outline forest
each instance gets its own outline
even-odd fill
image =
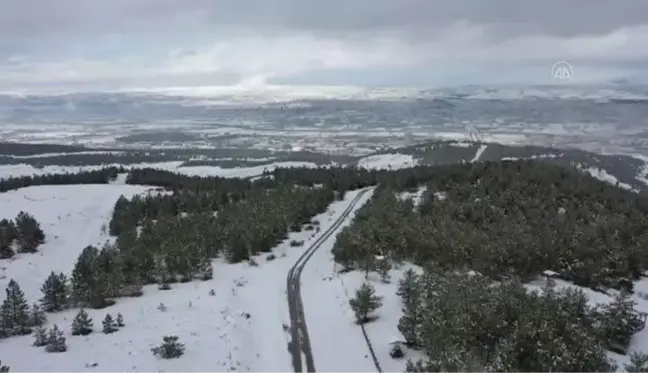
[[[435,167],[434,177],[407,192],[423,191],[420,200],[410,197],[416,193],[406,193],[381,185],[367,204],[360,208],[353,222],[338,234],[333,251],[335,260],[347,270],[362,270],[367,277],[371,272],[386,273],[390,267],[409,262],[422,267],[422,273],[407,272],[401,281],[398,294],[402,298],[403,316],[397,324],[408,347],[425,351],[428,360],[408,362],[409,372],[473,371],[611,371],[615,365],[606,356],[607,349],[625,353],[632,335],[644,326],[629,296],[633,290],[632,281],[643,277],[648,264],[648,256],[642,248],[648,233],[647,206],[645,197],[613,186],[576,171],[546,163],[530,161],[506,161]],[[537,277],[549,269],[563,280],[604,292],[613,287],[621,291],[611,305],[590,307],[582,291],[555,288],[551,280],[542,292],[529,292],[522,284]],[[633,353],[631,371],[646,371],[648,357]],[[352,307],[360,301],[369,310],[367,285],[360,289]]]
[[[410,347],[425,351],[429,360],[408,363],[408,371],[487,370],[518,371],[606,371],[614,367],[604,354],[607,349],[625,349],[637,327],[635,314],[628,296],[633,290],[632,281],[641,277],[648,266],[648,255],[641,249],[648,236],[648,201],[642,196],[608,184],[576,170],[539,161],[502,161],[439,166],[419,166],[407,169],[374,171],[352,167],[278,168],[254,179],[186,176],[155,169],[130,169],[126,183],[157,186],[160,193],[118,199],[107,230],[117,240],[102,247],[89,246],[81,250],[72,274],[53,273],[43,287],[45,303],[40,305],[50,313],[71,307],[104,308],[122,296],[141,296],[143,284],[156,284],[165,291],[178,282],[210,279],[215,269],[210,260],[219,256],[232,263],[245,261],[254,266],[260,254],[272,261],[272,248],[286,239],[290,231],[319,229],[314,218],[348,191],[369,186],[377,186],[372,199],[359,210],[352,224],[340,231],[333,249],[334,259],[348,270],[380,271],[409,262],[423,269],[421,274],[410,273],[399,290],[405,313],[398,326]],[[568,293],[550,286],[537,293],[528,292],[522,285],[547,270],[555,271],[561,279],[604,292],[612,288],[621,290],[616,302],[607,307],[589,308],[582,293]],[[105,182],[125,170],[105,169],[92,173],[72,174],[60,179],[47,176],[0,182],[5,190],[28,185],[76,183],[85,180]],[[5,318],[23,323],[3,328],[5,336],[24,333],[33,323],[9,315]],[[420,201],[407,197],[422,190]],[[529,347],[543,345],[531,354]],[[642,356],[633,356],[640,366]]]

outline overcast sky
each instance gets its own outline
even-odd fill
[[[271,0],[2,0],[0,15],[0,91],[42,87],[97,89],[141,87],[278,83],[287,84],[417,85],[422,87],[457,84],[522,83],[552,83],[551,65],[560,59],[570,62],[574,69],[574,82],[604,81],[623,77],[633,79],[644,78],[648,69],[648,0]]]

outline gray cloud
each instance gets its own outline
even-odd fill
[[[364,70],[373,68],[398,69],[398,77],[415,66],[432,74],[446,68],[469,69],[473,67],[498,69],[504,62],[518,67],[531,61],[543,69],[557,59],[567,59],[576,64],[617,68],[647,67],[648,54],[648,0],[281,0],[0,0],[0,88],[24,85],[53,84],[93,84],[100,81],[107,85],[142,84],[187,84],[191,83],[226,84],[240,77],[264,77],[281,79],[292,76],[306,76],[313,71],[329,71]],[[611,34],[616,31],[642,25],[646,27]]]
[[[577,35],[606,33],[622,27],[648,23],[648,0],[554,0],[532,1],[508,0],[248,0],[63,0],[52,1],[32,0],[6,0],[0,13],[0,33],[5,39],[20,38],[67,36],[79,33],[108,33],[156,31],[185,31],[234,29],[252,31],[305,31],[319,33],[341,33],[372,32],[384,30],[401,30],[409,36],[424,39],[431,38],[438,28],[460,20],[486,26],[498,36],[503,38],[531,33],[569,37]]]

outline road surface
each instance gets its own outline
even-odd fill
[[[287,278],[287,297],[289,308],[291,327],[290,325],[291,337],[290,351],[292,356],[293,367],[295,372],[303,372],[303,356],[305,359],[307,372],[315,372],[315,367],[306,324],[300,290],[300,276],[306,264],[320,246],[330,238],[354,209],[361,197],[369,191],[364,189],[354,197],[338,219],[311,244],[298,259],[288,273]]]

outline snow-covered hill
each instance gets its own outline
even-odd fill
[[[292,370],[287,345],[291,334],[283,328],[290,323],[285,293],[286,275],[305,247],[290,247],[289,240],[304,240],[306,246],[337,219],[358,191],[348,193],[344,200],[333,203],[327,212],[314,218],[320,222],[321,232],[306,231],[290,234],[289,238],[273,250],[276,259],[269,261],[267,255],[257,258],[258,267],[243,263],[233,265],[214,260],[214,278],[209,281],[174,284],[171,290],[161,291],[155,286],[145,287],[143,296],[138,298],[119,298],[116,304],[102,310],[88,310],[95,324],[95,332],[87,336],[70,336],[71,322],[78,310],[74,309],[48,315],[47,327],[56,324],[64,330],[68,346],[68,352],[56,354],[47,353],[42,348],[32,347],[33,336],[13,337],[0,341],[0,359],[14,371],[286,371]],[[102,243],[107,237],[103,229],[108,223],[114,202],[122,194],[129,196],[146,192],[147,186],[105,185],[43,186],[29,187],[0,195],[1,210],[9,219],[22,209],[34,215],[47,235],[46,241],[36,254],[21,254],[11,260],[0,260],[0,288],[4,288],[14,278],[24,291],[30,303],[40,298],[40,287],[51,270],[70,273],[78,255],[85,245]],[[322,338],[316,330],[325,330],[330,341],[340,333],[350,333],[362,341],[361,333],[348,313],[333,316],[340,321],[334,331],[325,319],[310,313],[307,317],[315,338]],[[163,335],[174,334],[186,345],[185,354],[178,359],[161,360],[154,357],[149,349],[160,344]],[[325,342],[315,346],[314,354],[318,362],[336,371],[344,371],[353,362],[334,358],[327,366],[323,356],[337,356],[340,347]],[[114,334],[102,335],[100,324],[107,312],[115,316],[118,312],[123,315],[126,325]],[[348,350],[350,355],[358,360],[355,366],[371,367],[371,360],[365,356],[366,345],[360,344]],[[308,266],[333,268],[329,251],[335,236],[322,249],[321,258]],[[321,277],[314,280],[305,280],[304,292],[320,295]],[[309,310],[319,311],[322,300],[308,297]],[[342,285],[337,283],[339,291],[343,291]]]

